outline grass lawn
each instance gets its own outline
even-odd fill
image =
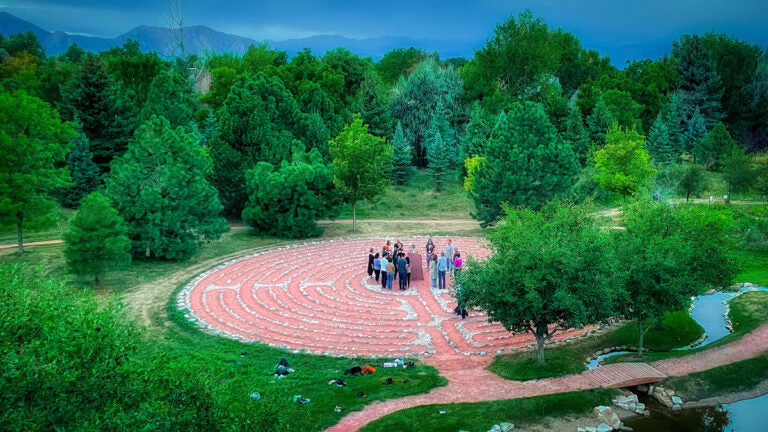
[[[526,380],[580,373],[584,371],[584,360],[599,350],[615,346],[637,346],[637,328],[635,322],[630,322],[617,329],[601,335],[591,336],[585,339],[569,344],[547,349],[545,353],[546,364],[542,366],[537,365],[535,352],[521,352],[497,356],[493,363],[489,366],[489,370],[506,379]],[[686,311],[665,314],[664,329],[656,330],[654,322],[647,322],[652,327],[645,336],[644,345],[651,350],[667,350],[688,345],[703,335],[703,330],[690,316]]]
[[[726,365],[681,377],[675,377],[667,379],[663,383],[664,387],[672,388],[684,401],[691,400],[697,400],[726,393],[748,390],[768,379],[768,352],[758,357]]]
[[[749,282],[763,286],[768,286],[768,252],[758,251],[738,251],[734,253],[741,265],[741,272],[737,275],[736,282]]]
[[[64,234],[68,229],[69,220],[73,217],[76,211],[71,209],[58,208],[56,216],[56,221],[53,225],[42,228],[29,224],[25,224],[23,228],[23,239],[24,243],[57,239],[61,239]],[[15,244],[18,242],[16,226],[2,226],[0,229],[0,244]]]
[[[442,191],[438,193],[434,189],[431,178],[426,170],[414,171],[407,185],[393,185],[374,203],[363,202],[357,204],[356,212],[359,219],[466,219],[471,218],[470,213],[474,211],[474,204],[468,197],[458,173],[446,182]],[[352,218],[352,207],[346,204],[337,218],[348,219]]]
[[[688,355],[723,345],[737,340],[758,327],[768,321],[768,292],[748,292],[732,299],[729,303],[730,307],[729,316],[733,325],[733,332],[719,340],[700,348],[691,350],[648,353],[644,355],[644,361],[654,361],[663,359]],[[639,360],[635,353],[626,355],[610,357],[605,359],[605,363],[631,362]]]
[[[484,431],[501,422],[509,422],[515,424],[515,430],[538,423],[547,417],[560,417],[570,415],[581,415],[589,413],[596,405],[611,405],[611,399],[618,393],[614,389],[596,389],[587,391],[575,392],[499,401],[432,405],[419,406],[392,413],[377,420],[360,429],[360,432],[380,432],[405,431],[436,432],[465,430],[470,431]],[[444,410],[446,414],[440,414],[439,410]]]

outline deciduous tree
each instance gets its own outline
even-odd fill
[[[634,195],[647,186],[655,171],[650,162],[650,156],[644,147],[644,137],[634,130],[626,130],[614,125],[606,136],[606,145],[595,153],[595,166],[597,170],[595,177],[602,187],[607,191],[617,193],[624,196]]]

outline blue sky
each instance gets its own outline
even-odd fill
[[[336,34],[357,38],[391,35],[418,38],[483,40],[490,35],[495,24],[528,7],[549,23],[573,32],[589,47],[669,43],[683,33],[713,30],[727,33],[760,45],[768,44],[768,0],[532,0],[526,1],[492,0],[456,1],[381,0],[377,1],[303,0],[259,1],[235,0],[184,0],[188,23],[206,25],[220,31],[258,39],[282,40],[319,34]],[[119,35],[138,25],[166,25],[165,0],[0,0],[0,8],[49,30],[63,30],[68,32],[110,37]]]

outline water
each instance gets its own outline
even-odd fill
[[[739,291],[729,292],[716,292],[712,294],[698,296],[693,302],[691,314],[692,318],[700,324],[703,328],[707,337],[704,342],[696,347],[705,346],[726,336],[731,333],[727,327],[725,316],[726,312],[726,303],[733,298],[746,292],[755,291],[768,291],[768,288],[751,285]],[[624,354],[631,353],[627,351],[620,351],[602,355],[588,364],[587,369],[590,370],[597,367],[603,358]],[[682,349],[691,349],[691,347],[679,348]],[[765,431],[768,431],[768,425],[766,425]]]
[[[760,397],[715,407],[682,410],[677,412],[671,412],[660,408],[650,402],[651,417],[636,417],[628,420],[624,423],[638,432],[763,432],[768,430],[768,412],[766,408],[768,404],[768,394]]]

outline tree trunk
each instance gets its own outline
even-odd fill
[[[663,330],[664,326],[663,319],[663,315],[660,315],[656,317],[656,329],[659,330]]]
[[[18,210],[17,215],[17,226],[18,246],[18,250],[20,254],[24,254],[23,243],[23,233],[22,229],[23,221],[23,212]]]
[[[356,202],[353,202],[353,231],[357,230],[356,229]]]
[[[538,365],[545,365],[544,350],[544,345],[546,338],[546,332],[547,328],[546,325],[538,325],[536,329],[535,337],[537,346],[537,361]]]
[[[688,203],[689,202],[690,192],[687,192],[686,197],[686,203]]]
[[[98,275],[95,275],[94,283],[96,287],[100,287],[101,285],[101,283],[99,279]]]
[[[643,328],[643,322],[642,318],[637,317],[638,339],[638,353],[641,358],[643,354],[643,344],[644,336],[645,332]]]

